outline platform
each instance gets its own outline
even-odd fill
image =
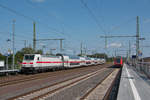
[[[126,64],[124,64],[122,71],[120,83],[119,88],[117,99],[118,100],[149,100],[150,98],[150,79],[148,78],[147,77],[147,76],[138,72],[137,72],[135,68],[131,66],[129,66]]]
[[[18,69],[15,69],[11,70],[0,70],[0,73],[6,73],[9,72],[7,73],[15,72],[19,72],[19,70]]]

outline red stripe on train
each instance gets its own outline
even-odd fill
[[[48,61],[44,62],[43,62],[40,61],[35,63],[62,63],[64,62],[58,62],[54,61],[52,62]]]
[[[33,64],[33,62],[28,63],[24,62],[20,64]]]
[[[67,61],[61,62],[57,62],[53,61],[55,62],[45,61],[47,62],[35,62],[38,63],[81,63],[81,61]]]

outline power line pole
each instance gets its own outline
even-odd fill
[[[107,42],[108,40],[106,39],[111,38],[119,38],[117,37],[122,38],[129,38],[138,37],[135,35],[108,35],[110,36],[104,35],[106,36],[100,36],[100,38],[105,38],[105,50],[107,50]]]
[[[127,49],[126,56],[126,60],[129,60],[129,53]]]
[[[7,39],[8,48],[7,52],[6,63],[6,69],[7,71],[9,66],[8,65],[8,60],[9,56],[11,53],[11,51],[9,47],[9,43],[11,40],[12,39]]]
[[[128,58],[129,56],[128,60],[130,60],[131,52],[131,45],[129,40],[129,47]]]
[[[63,50],[62,45],[62,40],[64,39],[60,39],[60,52],[64,51]]]
[[[119,52],[118,49],[115,49],[115,57],[117,57],[119,53],[117,52]]]
[[[136,55],[138,61],[139,58],[139,16],[137,16],[136,27]]]
[[[12,69],[14,69],[15,65],[15,22],[17,21],[13,20],[12,29],[13,27],[13,58]]]
[[[59,40],[60,42],[60,52],[63,50],[62,43],[63,40],[66,40],[62,38],[58,39],[37,39],[34,41],[41,41],[54,40]]]
[[[53,48],[51,49],[50,50],[50,55],[53,55],[53,52],[51,52],[57,49]]]
[[[83,51],[82,50],[83,46],[82,41],[80,45],[81,57],[83,55]]]
[[[100,36],[100,38],[105,38],[105,49],[107,53],[107,39],[110,38],[118,38],[116,37],[122,38],[126,38],[127,37],[128,38],[133,37],[137,37],[135,35],[131,36],[133,35],[108,35],[110,36],[104,35],[106,36]],[[106,60],[106,57],[105,58]]]
[[[107,35],[103,36],[100,36],[100,38],[105,38],[105,47],[107,51],[107,39],[110,38],[118,38],[116,37],[123,38],[136,38],[136,51],[139,51],[139,40],[143,38],[139,38],[139,32],[138,30],[138,34],[134,35],[113,35],[105,36]],[[137,53],[136,53],[137,55],[139,54]],[[138,26],[138,25],[137,24],[137,26]],[[138,29],[139,29],[139,28],[138,27]]]
[[[107,62],[106,54],[108,57],[107,46],[107,36],[105,34],[105,47],[106,53],[104,57],[104,58]]]
[[[105,34],[105,48],[107,52],[107,36]]]
[[[36,23],[34,21],[33,24],[33,49],[35,52],[36,48],[36,29],[35,26],[36,28]]]
[[[27,40],[23,40],[24,42],[24,48],[28,47],[27,46]]]

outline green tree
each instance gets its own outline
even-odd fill
[[[20,51],[18,51],[15,56],[16,60],[15,58],[16,63],[21,63],[23,59],[24,53]]]
[[[26,48],[22,48],[21,51],[23,54],[32,54],[36,52],[32,49],[33,48],[28,47]]]
[[[7,58],[5,56],[0,53],[0,60],[5,60]]]
[[[37,49],[36,54],[43,54],[43,51],[42,50],[38,50]]]

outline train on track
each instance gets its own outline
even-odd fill
[[[25,54],[24,57],[22,64],[21,71],[23,73],[35,73],[47,71],[52,70],[63,69],[74,68],[78,67],[94,65],[103,64],[105,63],[105,59],[96,58],[82,57],[77,56],[73,55],[58,54],[55,56],[49,55],[33,54]]]
[[[114,66],[117,67],[122,67],[123,65],[123,58],[120,56],[118,56],[114,58]]]

